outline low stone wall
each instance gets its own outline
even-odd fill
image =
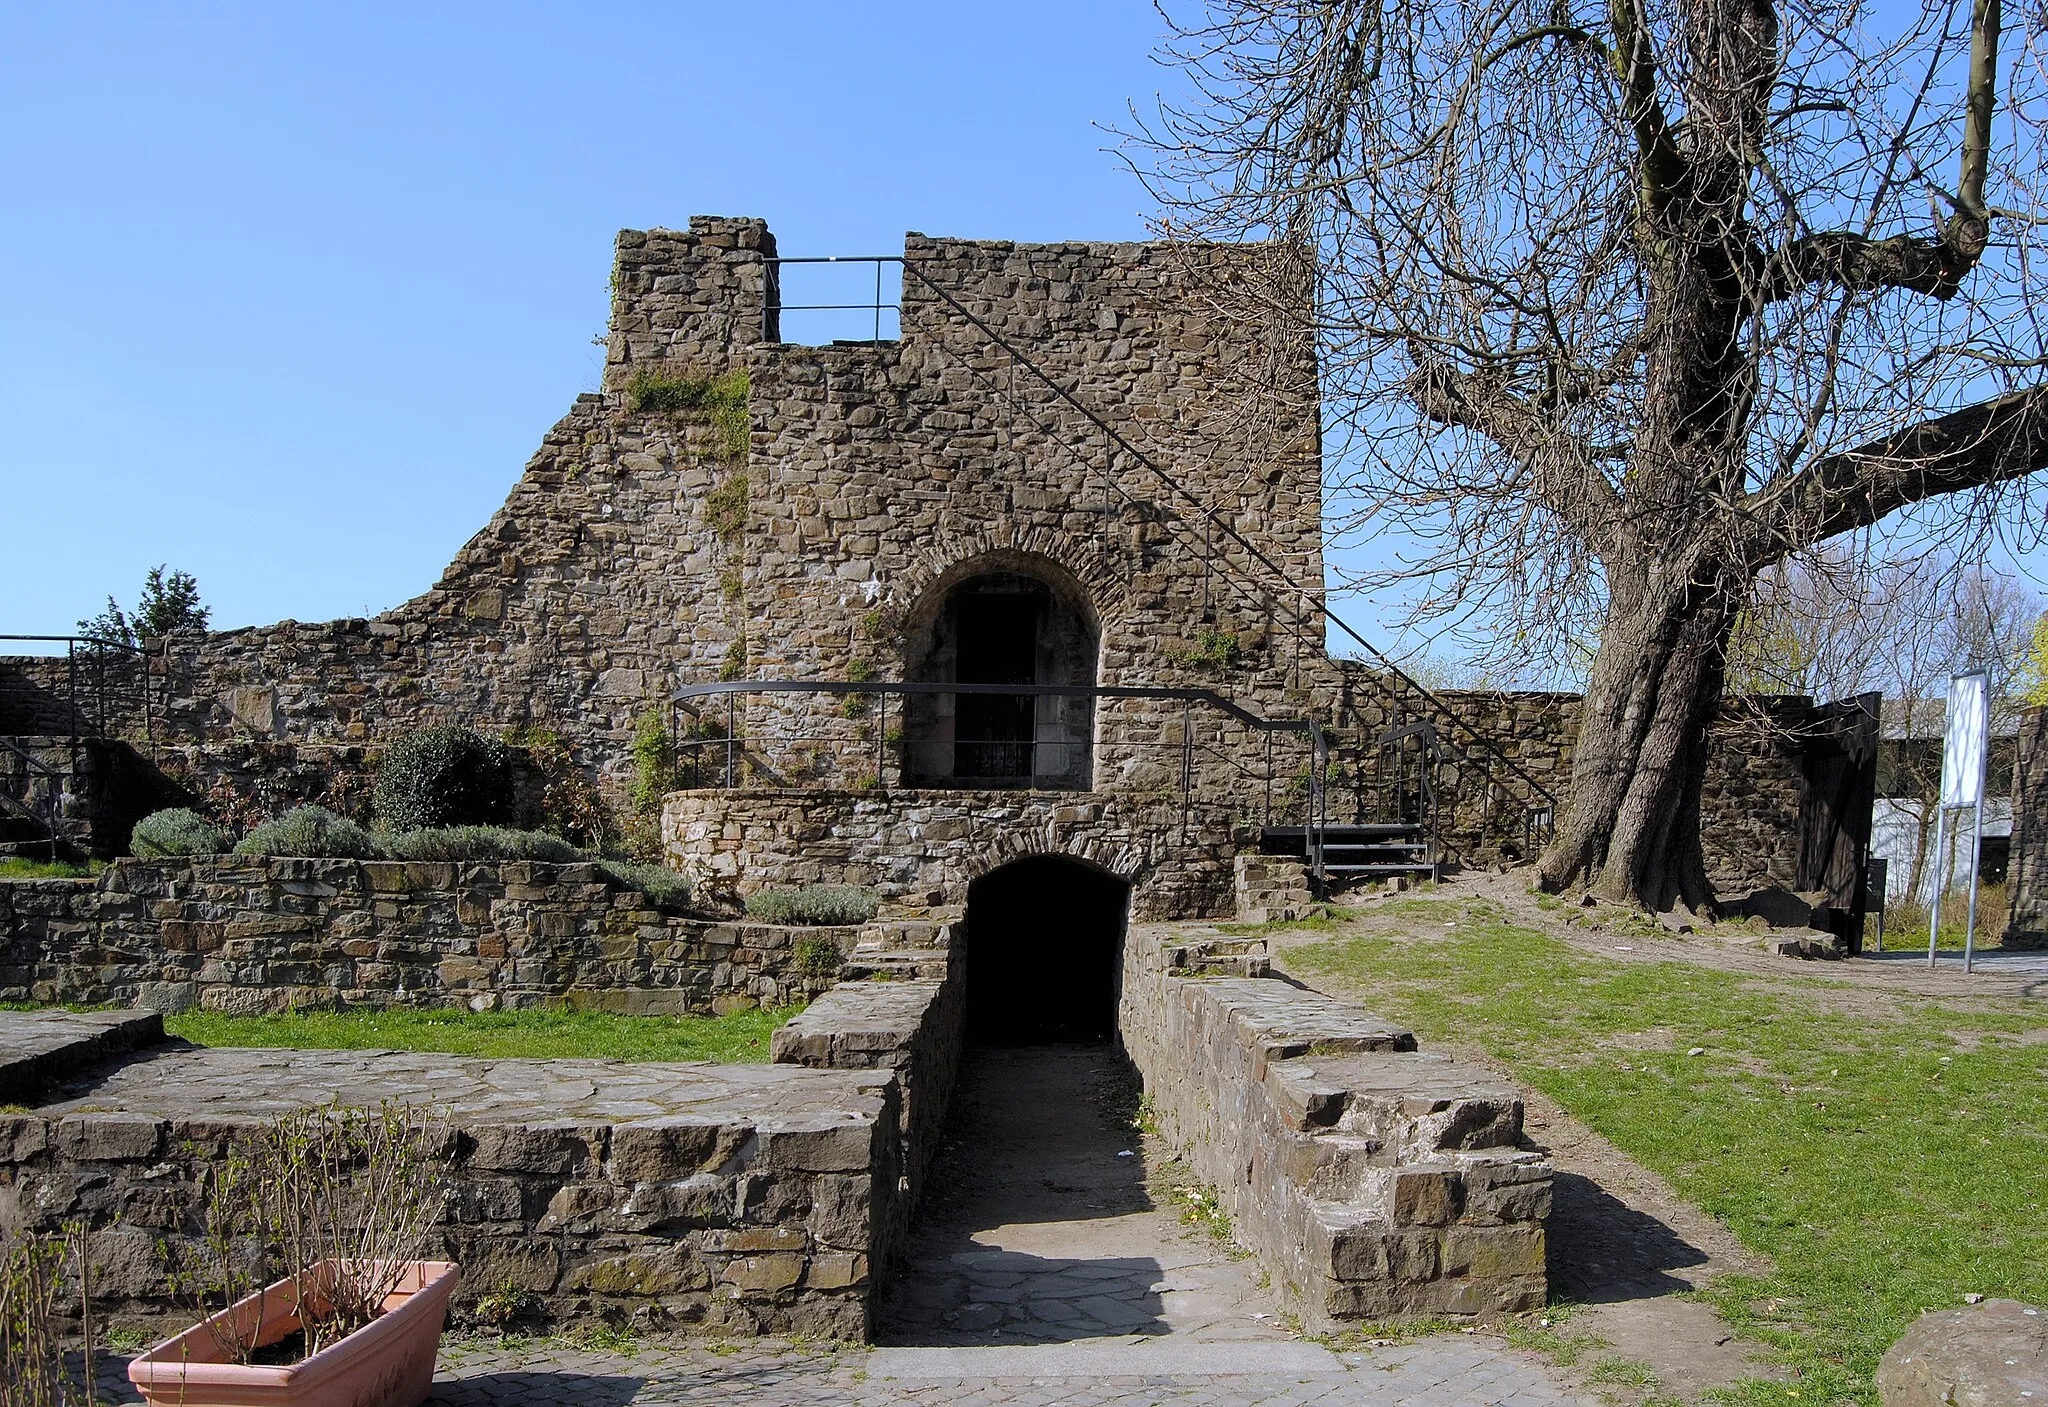
[[[1546,1302],[1545,1222],[1549,1214],[1551,1170],[1538,1154],[1521,1147],[1522,1104],[1512,1086],[1416,1049],[1413,1035],[1356,1010],[1276,978],[1199,976],[1209,957],[1182,932],[1134,926],[1127,938],[1120,1018],[1124,1046],[1142,1074],[1165,1135],[1184,1151],[1198,1176],[1217,1187],[1242,1239],[1310,1325],[1409,1314],[1481,1314],[1538,1308]],[[1258,970],[1241,941],[1219,937],[1219,969]]]
[[[860,884],[918,903],[961,903],[970,881],[1012,859],[1035,854],[1060,854],[1087,860],[1133,883],[1133,912],[1147,918],[1223,916],[1234,911],[1231,861],[1236,849],[1256,847],[1256,830],[1236,830],[1227,807],[1197,804],[1184,820],[1178,800],[1104,793],[940,790],[869,792],[746,789],[673,792],[665,800],[661,829],[667,861],[692,877],[700,892],[729,900],[767,888],[823,882]]]
[[[893,1229],[891,1248],[898,1246],[921,1199],[925,1176],[937,1151],[963,1051],[965,986],[956,924],[946,925],[936,936],[934,949],[890,953],[858,952],[849,971],[873,973],[864,978],[842,982],[773,1034],[770,1057],[777,1063],[820,1068],[893,1070],[901,1082],[903,1105],[901,1166],[904,1173],[903,1224]]]
[[[590,864],[372,862],[222,857],[172,862],[120,859],[94,880],[0,881],[0,1000],[133,1005],[254,1012],[308,1005],[466,1004],[476,1009],[558,1002],[638,1014],[673,1014],[795,1002],[831,986],[830,974],[798,970],[794,950],[801,937],[822,937],[847,951],[858,941],[858,929],[802,929],[669,915],[656,911],[638,891],[616,886]]]
[[[81,1068],[49,1088],[38,1108],[0,1115],[0,1225],[47,1232],[74,1221],[87,1227],[96,1297],[109,1318],[162,1323],[183,1310],[167,1289],[158,1244],[194,1235],[205,1168],[284,1111],[332,1102],[373,1105],[389,1098],[442,1110],[448,1121],[441,1253],[463,1265],[458,1318],[482,1296],[523,1290],[531,1309],[521,1328],[628,1322],[646,1331],[809,1335],[855,1341],[868,1335],[876,1289],[877,1241],[902,1223],[898,1084],[892,1072],[577,1061],[488,1060],[386,1052],[158,1049],[140,1056]]]

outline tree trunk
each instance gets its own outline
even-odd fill
[[[1569,804],[1538,870],[1542,887],[1553,892],[1584,880],[1602,897],[1663,912],[1679,901],[1695,907],[1712,903],[1700,841],[1699,821],[1708,732],[1725,684],[1725,640],[1744,598],[1740,582],[1659,583],[1657,570],[1615,573],[1602,639],[1582,705]]]

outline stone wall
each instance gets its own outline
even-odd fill
[[[1122,1041],[1142,1075],[1164,1133],[1221,1195],[1240,1238],[1312,1328],[1398,1315],[1502,1313],[1538,1308],[1547,1301],[1545,1225],[1549,1212],[1551,1169],[1521,1138],[1522,1104],[1513,1087],[1442,1057],[1417,1052],[1412,1034],[1279,979],[1202,975],[1211,959],[1185,930],[1138,926],[1127,937],[1120,1014]],[[1221,939],[1216,967],[1257,970],[1240,943]]]
[[[78,734],[142,738],[148,732],[159,701],[144,695],[145,669],[140,657],[124,652],[100,653],[81,651],[78,655],[0,656],[0,735],[72,736]]]
[[[923,1195],[924,1181],[939,1145],[964,1046],[964,970],[960,957],[958,924],[946,924],[934,937],[937,948],[890,953],[866,952],[856,956],[857,971],[870,974],[841,982],[773,1034],[771,1050],[775,1063],[834,1069],[893,1070],[900,1081],[903,1110],[901,1164],[905,1194],[898,1205],[902,1221],[891,1229],[886,1242],[892,1251],[900,1245]],[[890,1261],[878,1252],[877,1271],[886,1275]]]
[[[86,1226],[100,1311],[118,1321],[163,1323],[184,1308],[167,1290],[158,1244],[194,1235],[204,1170],[281,1113],[336,1101],[374,1106],[390,1098],[440,1111],[448,1123],[442,1167],[449,1195],[435,1250],[464,1268],[455,1314],[466,1319],[480,1297],[518,1289],[530,1298],[521,1330],[625,1323],[644,1331],[866,1338],[879,1281],[876,1238],[902,1223],[898,1084],[891,1072],[762,1066],[477,1059],[398,1052],[160,1049],[106,1064],[85,1064],[47,1089],[37,1107],[0,1113],[0,1226],[48,1232],[73,1221]]]
[[[74,737],[58,736],[13,736],[8,747],[0,748],[0,789],[44,818],[53,815],[74,859],[84,856],[109,858],[126,852],[134,823],[155,809],[184,801],[184,794],[131,743],[97,736]],[[19,817],[0,812],[0,840],[15,839],[14,849],[37,858],[49,858],[38,843],[47,833]]]
[[[989,791],[838,792],[786,789],[675,792],[666,798],[661,829],[667,863],[691,876],[701,892],[720,897],[748,895],[761,889],[824,882],[866,885],[913,903],[962,903],[971,880],[1011,859],[1032,854],[1063,854],[1086,860],[1134,883],[1134,912],[1149,917],[1229,914],[1234,907],[1231,855],[1255,836],[1237,831],[1230,809],[1199,805],[1185,819],[1176,800],[1110,794]]]
[[[797,970],[794,951],[798,937],[821,936],[850,951],[860,930],[788,928],[666,915],[587,864],[373,862],[222,857],[185,862],[117,861],[94,880],[0,880],[0,1000],[132,1005],[254,1012],[308,1005],[520,1007],[558,1002],[643,1015],[715,1011],[800,1001],[831,985],[830,976]]]
[[[1764,886],[1798,887],[1802,815],[1807,803],[1806,751],[1816,734],[1814,704],[1801,696],[1732,700],[1712,732],[1702,800],[1702,839],[1710,879],[1719,894],[1736,897]],[[1533,691],[1449,691],[1440,696],[1462,720],[1494,743],[1509,760],[1561,800],[1568,796],[1580,701],[1577,694]],[[1459,746],[1443,774],[1444,849],[1464,863],[1487,863],[1509,844],[1519,853],[1524,799],[1531,792],[1496,764],[1489,769],[1484,751],[1455,729],[1439,726],[1439,735]],[[1360,703],[1377,696],[1372,673],[1345,664],[1352,716],[1391,722]],[[1332,797],[1334,819],[1340,798]]]
[[[584,396],[548,434],[505,504],[427,593],[375,619],[279,624],[176,642],[164,669],[176,736],[202,742],[252,738],[323,744],[369,743],[426,723],[553,727],[617,781],[635,713],[681,684],[720,678],[904,677],[907,621],[931,594],[990,564],[1026,567],[1079,582],[1101,624],[1104,683],[1208,682],[1211,674],[1182,657],[1206,628],[1236,631],[1252,643],[1227,687],[1277,704],[1296,662],[1269,659],[1256,606],[1203,592],[1186,504],[1125,455],[1104,469],[1100,432],[1029,377],[917,278],[906,280],[900,342],[808,348],[762,339],[773,239],[761,221],[702,218],[685,231],[622,232],[604,393]],[[1225,315],[1208,295],[1269,250],[1234,247],[1184,254],[1153,244],[1020,244],[911,237],[905,256],[1237,526],[1312,591],[1322,582],[1318,421],[1311,398],[1296,403],[1254,444],[1238,429],[1232,402],[1279,378],[1313,390],[1313,363],[1277,348],[1260,319]],[[749,446],[735,457],[701,413],[635,411],[630,387],[644,373],[703,378],[741,369],[751,378]],[[754,735],[775,733],[775,707],[762,705]]]
[[[2007,878],[2011,907],[2002,945],[2012,949],[2048,949],[2048,711],[2034,706],[2020,713],[2012,802],[2013,819]]]

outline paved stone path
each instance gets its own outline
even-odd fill
[[[880,1313],[879,1342],[904,1347],[983,1346],[1068,1342],[1120,1335],[1170,1335],[1181,1341],[1285,1341],[1276,1298],[1257,1287],[1258,1265],[1226,1242],[1186,1226],[1160,1166],[1164,1152],[1130,1126],[1137,1091],[1129,1067],[1106,1045],[975,1050],[963,1064],[943,1144],[905,1254],[905,1269]]]
[[[1589,1401],[1566,1392],[1537,1361],[1481,1336],[1449,1335],[1405,1345],[1338,1354],[1306,1343],[1185,1343],[1171,1336],[1001,1348],[876,1348],[824,1353],[763,1344],[724,1356],[701,1348],[621,1354],[553,1347],[503,1348],[481,1343],[443,1347],[443,1377],[429,1401],[437,1407],[696,1407],[884,1407],[912,1402],[970,1407],[1145,1407],[1149,1404],[1258,1407],[1305,1404],[1350,1407],[1591,1407]]]

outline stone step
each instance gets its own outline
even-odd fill
[[[945,949],[884,949],[861,946],[843,959],[837,975],[842,982],[881,979],[937,981],[946,976],[951,961]]]

